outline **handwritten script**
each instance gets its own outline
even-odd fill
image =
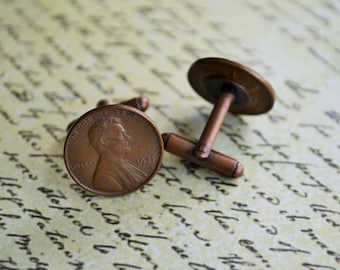
[[[293,1],[195,1],[191,0],[175,1],[152,0],[134,1],[43,1],[39,0],[19,1],[0,0],[0,220],[0,269],[198,269],[282,269],[340,269],[340,189],[340,111],[339,107],[340,63],[340,6],[337,0]],[[67,124],[92,108],[99,99],[107,98],[112,104],[138,96],[147,96],[151,104],[146,114],[151,117],[161,132],[172,132],[197,140],[213,106],[201,98],[190,87],[185,76],[191,64],[200,57],[230,58],[254,69],[264,76],[276,89],[276,103],[270,113],[259,116],[227,115],[213,149],[239,159],[245,165],[245,175],[235,181],[207,170],[193,167],[186,161],[165,152],[161,168],[152,181],[135,193],[123,197],[105,198],[86,192],[71,179],[64,166],[63,149]]]

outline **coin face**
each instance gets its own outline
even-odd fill
[[[157,172],[161,164],[163,153],[163,144],[161,136],[152,121],[144,114],[138,110],[132,107],[124,105],[107,105],[90,111],[81,116],[71,127],[66,138],[64,149],[64,157],[66,168],[73,179],[80,185],[87,190],[100,195],[109,196],[117,196],[126,194],[135,191],[147,183]]]

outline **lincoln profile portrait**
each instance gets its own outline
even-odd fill
[[[130,162],[129,161],[126,156],[131,150],[130,145],[131,139],[129,135],[126,131],[120,119],[115,117],[108,117],[97,121],[91,126],[88,132],[89,140],[99,157],[92,180],[93,187],[102,191],[115,192],[120,192],[128,190],[142,182],[146,175],[144,172]]]

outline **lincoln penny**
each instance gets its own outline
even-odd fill
[[[144,113],[133,107],[124,105],[105,105],[92,110],[86,113],[75,122],[70,129],[66,138],[64,149],[64,158],[67,170],[71,176],[80,186],[89,191],[100,195],[109,196],[114,196],[123,195],[134,191],[140,188],[153,178],[160,166],[163,154],[163,145],[162,138],[154,124]]]

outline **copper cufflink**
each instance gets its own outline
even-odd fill
[[[81,186],[85,189],[96,194],[107,196],[114,196],[123,195],[134,191],[140,188],[153,178],[158,171],[161,164],[164,150],[162,138],[158,130],[151,120],[142,111],[146,110],[148,106],[148,101],[144,98],[137,98],[115,105],[108,105],[108,102],[100,102],[96,108],[86,113],[72,123],[69,128],[64,147],[64,157],[66,168],[73,179]]]
[[[259,114],[264,113],[270,110],[274,103],[274,92],[270,84],[260,75],[256,72],[238,63],[220,58],[206,58],[197,60],[190,68],[188,74],[188,78],[191,85],[198,94],[211,103],[215,104],[207,123],[197,144],[175,134],[167,133],[163,134],[165,149],[170,152],[202,167],[204,167],[229,177],[240,177],[243,173],[243,165],[234,159],[218,152],[212,150],[216,138],[219,132],[225,118],[229,110],[234,113],[239,114]]]
[[[201,167],[207,168],[223,175],[236,178],[243,174],[243,165],[233,158],[213,150],[213,146],[228,111],[238,114],[260,114],[269,111],[274,103],[274,91],[270,84],[258,73],[238,63],[220,58],[203,58],[195,62],[189,70],[188,75],[189,82],[195,91],[209,102],[213,103],[214,107],[203,131],[197,143],[191,141],[173,133],[165,133],[161,136],[155,125],[143,111],[147,110],[148,104],[147,98],[137,98],[115,105],[110,105],[105,101],[101,101],[96,108],[86,113],[71,123],[67,128],[68,132],[65,142],[64,151],[64,157],[66,168],[73,179],[86,190],[100,195],[111,196],[123,195],[135,191],[150,181],[160,168],[164,150],[181,157]]]

